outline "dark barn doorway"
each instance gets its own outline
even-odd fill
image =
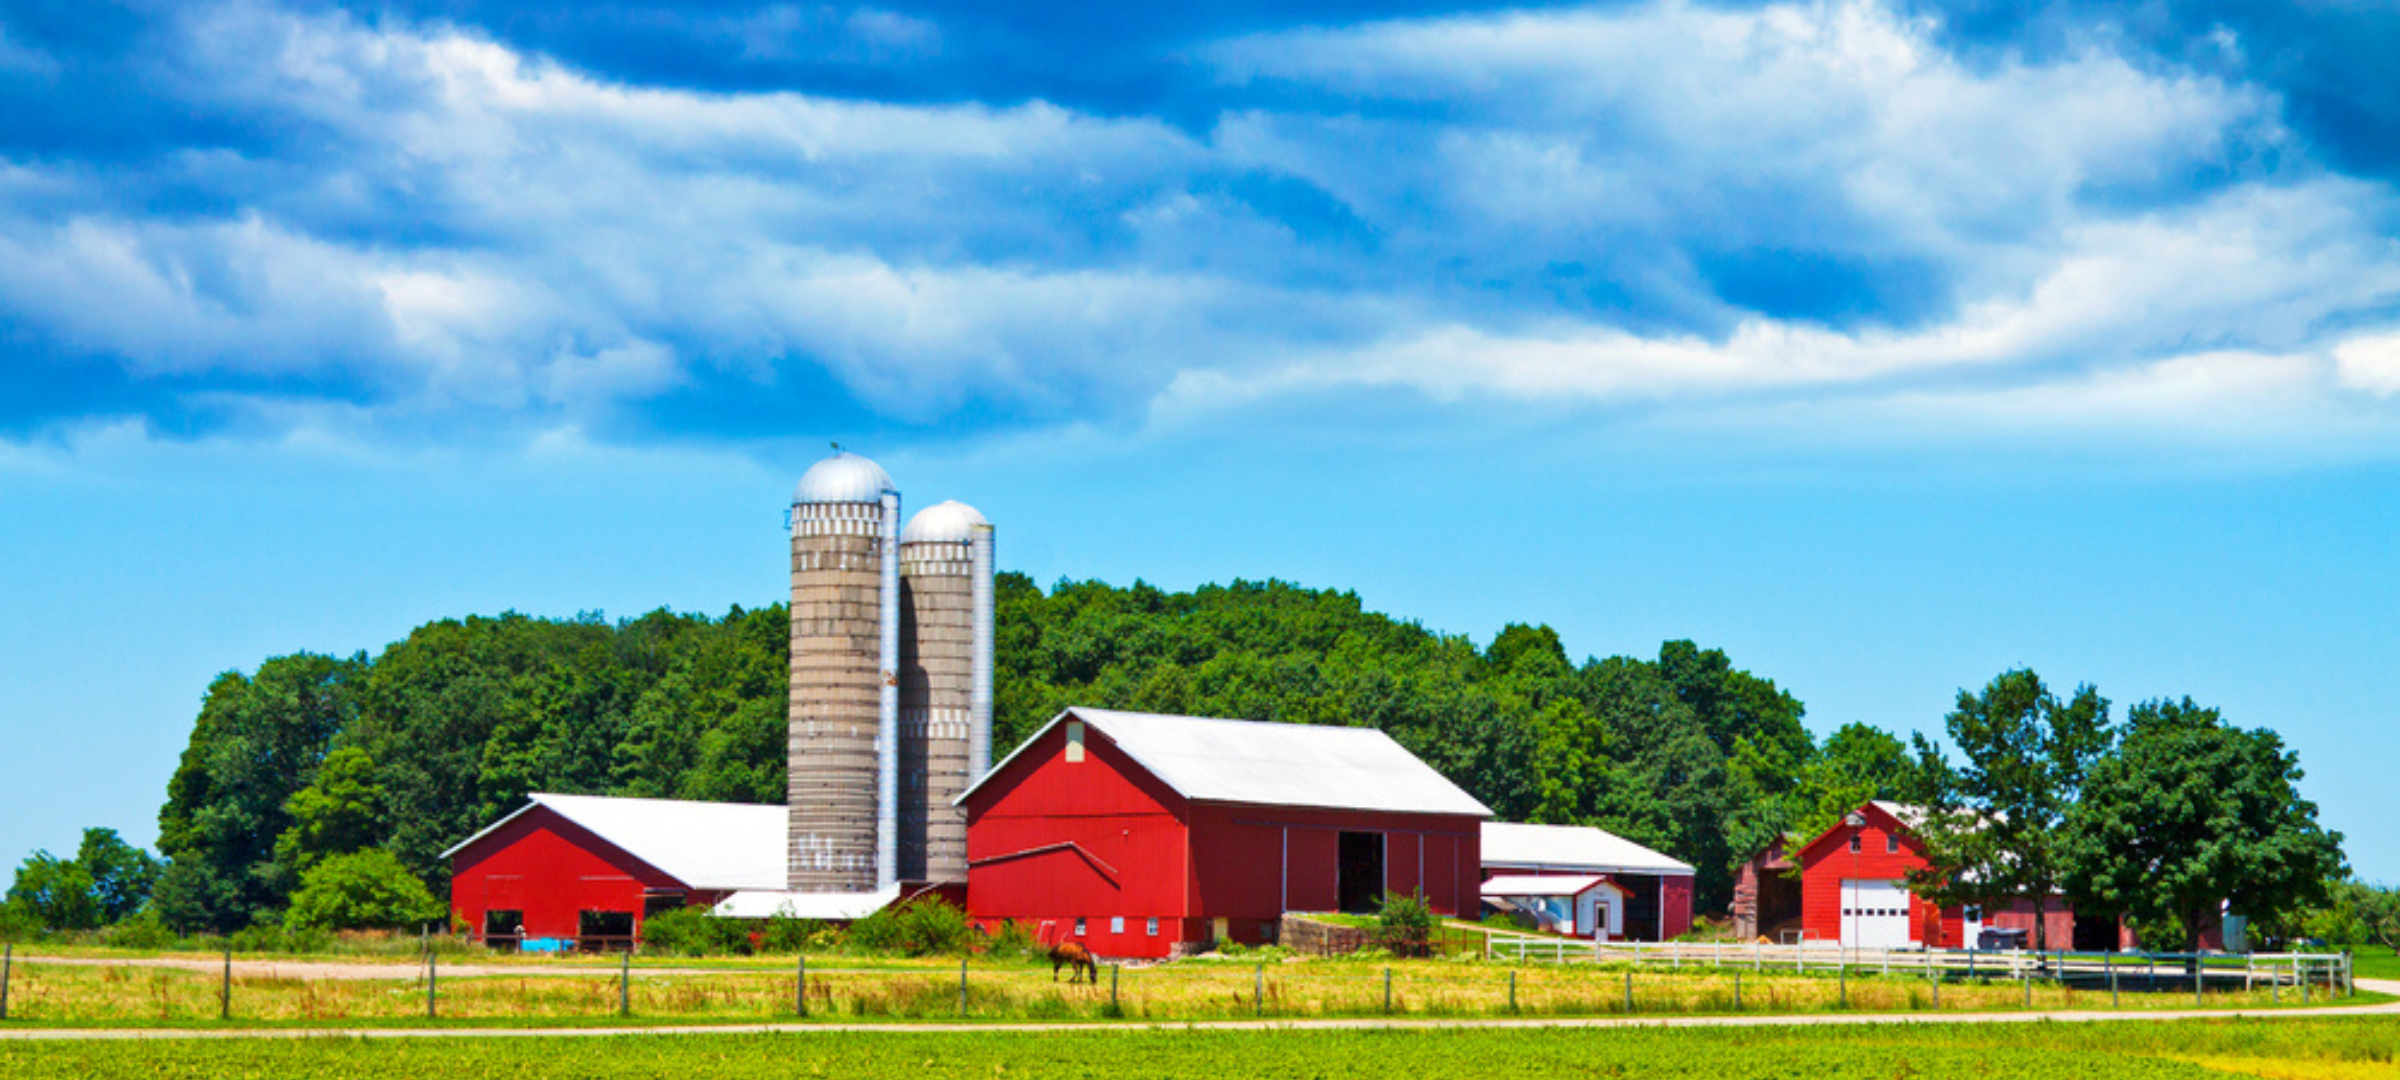
[[[1338,834],[1338,890],[1339,910],[1345,913],[1363,914],[1378,911],[1382,902],[1385,879],[1385,842],[1382,833],[1345,831]]]

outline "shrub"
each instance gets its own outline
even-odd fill
[[[752,951],[749,933],[751,924],[740,920],[713,918],[705,907],[691,906],[651,915],[641,925],[641,941],[646,952],[696,957],[715,955],[745,955]]]
[[[155,910],[146,908],[107,928],[102,935],[104,943],[115,948],[150,950],[167,949],[177,944],[177,935],[165,926]]]
[[[1434,919],[1421,893],[1402,894],[1386,892],[1377,920],[1377,937],[1384,948],[1399,956],[1422,956],[1430,952],[1430,940]]]
[[[968,950],[974,933],[962,911],[936,899],[923,899],[894,908],[887,907],[853,923],[845,937],[846,944],[860,950],[920,956],[961,953]]]
[[[780,916],[766,919],[759,931],[759,948],[763,951],[777,953],[799,953],[809,951],[811,947],[822,940],[827,926],[819,920]]]
[[[44,928],[39,915],[27,907],[13,902],[0,903],[0,941],[11,942],[22,942],[34,940],[41,935]]]
[[[284,921],[294,930],[387,929],[415,926],[444,917],[444,907],[393,854],[380,848],[329,857],[304,873]]]
[[[1042,954],[1046,951],[1028,928],[1011,919],[1003,922],[997,933],[991,935],[986,945],[986,954],[996,958],[1023,959]]]

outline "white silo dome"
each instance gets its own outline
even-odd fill
[[[988,524],[987,519],[972,507],[951,499],[923,509],[909,520],[901,535],[902,543],[940,542],[966,543],[971,541],[974,527]]]
[[[886,493],[897,493],[898,489],[884,469],[868,458],[841,450],[812,466],[799,481],[793,497],[793,504],[852,503],[878,503]]]

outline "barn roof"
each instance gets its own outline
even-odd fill
[[[961,804],[1066,719],[1079,719],[1111,740],[1117,748],[1184,798],[1206,802],[1489,817],[1492,811],[1377,729],[1265,722],[1124,712],[1075,706],[1060,713],[953,801]]]
[[[1534,868],[1592,873],[1626,873],[1684,875],[1695,873],[1693,866],[1595,827],[1485,822],[1481,830],[1481,862],[1488,867]]]
[[[1604,887],[1625,896],[1629,891],[1601,875],[1499,875],[1485,881],[1480,886],[1480,895],[1487,897],[1561,897],[1576,896],[1596,887]]]
[[[453,856],[537,807],[546,808],[695,890],[778,890],[786,888],[788,813],[784,806],[534,793],[525,806],[442,853],[443,859]]]
[[[710,913],[717,917],[748,919],[789,918],[828,921],[853,921],[864,918],[888,906],[900,896],[900,886],[896,884],[875,892],[847,893],[807,893],[778,890],[749,890],[732,893],[712,908]]]

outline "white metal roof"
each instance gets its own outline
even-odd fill
[[[1075,706],[1062,712],[953,801],[961,803],[1059,724],[1070,718],[1082,720],[1171,788],[1190,800],[1210,802],[1489,817],[1492,811],[1377,729],[1263,722],[1124,712]]]
[[[885,493],[896,493],[897,489],[887,472],[870,459],[844,451],[813,464],[796,485],[793,504],[842,503],[877,503]]]
[[[947,500],[921,510],[909,519],[901,534],[902,543],[944,542],[965,543],[972,541],[974,526],[989,525],[987,519],[971,506],[954,500]]]
[[[863,918],[889,905],[899,897],[900,887],[896,884],[875,892],[855,893],[800,893],[777,890],[740,891],[728,896],[711,909],[710,915],[728,918],[761,919],[778,917],[832,921],[852,921]]]
[[[788,810],[782,806],[535,793],[528,796],[529,804],[441,854],[448,858],[537,806],[545,807],[695,890],[778,890],[787,886]]]
[[[1567,870],[1588,873],[1628,873],[1677,875],[1694,874],[1693,866],[1594,827],[1484,822],[1481,831],[1481,861],[1485,867]]]
[[[1621,895],[1629,895],[1627,890],[1600,875],[1500,875],[1483,882],[1479,894],[1486,897],[1564,897],[1578,895],[1596,886],[1609,889]]]

